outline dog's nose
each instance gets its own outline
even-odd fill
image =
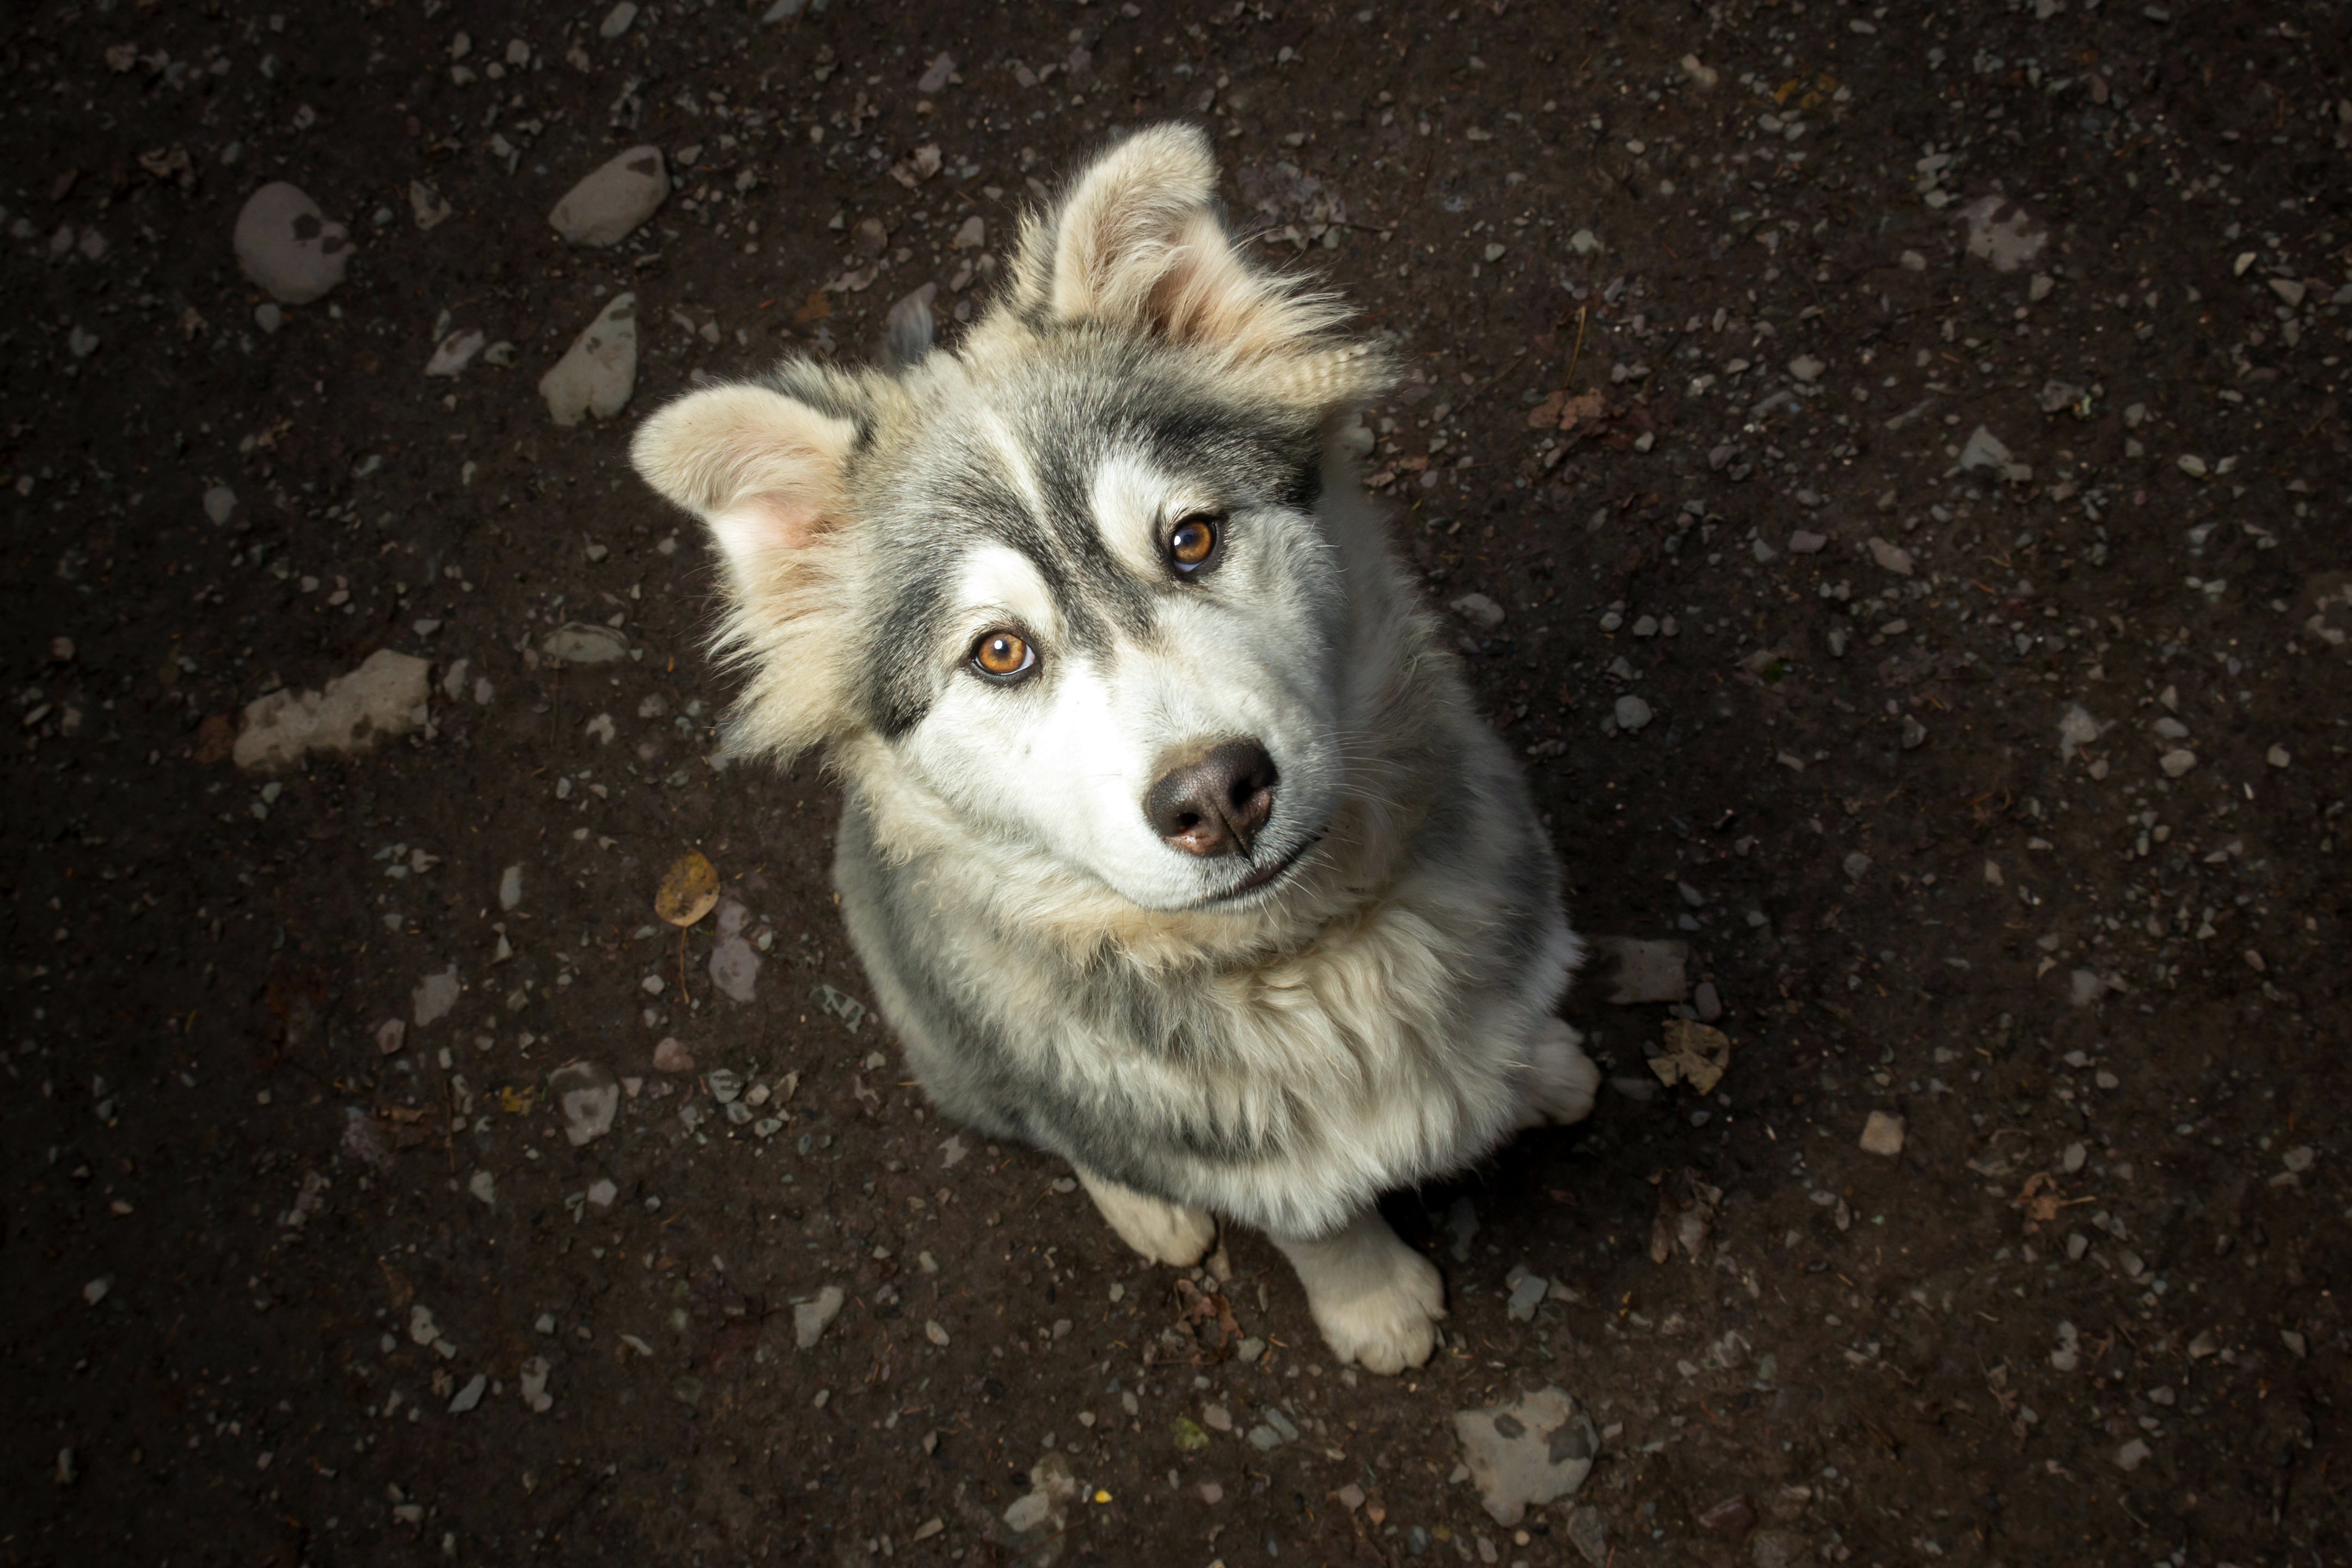
[[[1170,767],[1151,786],[1143,802],[1146,818],[1165,841],[1185,853],[1202,857],[1249,852],[1253,840],[1270,817],[1279,773],[1266,750],[1255,741],[1228,741]]]

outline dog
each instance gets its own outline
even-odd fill
[[[1439,1271],[1381,1220],[1381,1194],[1465,1169],[1523,1128],[1584,1118],[1599,1077],[1555,1008],[1579,960],[1555,859],[1517,765],[1485,722],[1356,480],[1346,430],[1394,377],[1380,353],[1346,336],[1338,300],[1249,263],[1219,216],[1211,142],[1197,129],[1164,124],[1115,142],[1024,226],[999,296],[951,348],[900,321],[879,368],[789,361],[760,381],[704,386],[657,410],[634,437],[633,462],[656,492],[705,520],[724,563],[727,610],[718,646],[744,676],[730,744],[782,757],[820,746],[845,787],[835,869],[841,910],[882,1012],[938,1110],[990,1138],[1023,1142],[1067,1161],[1118,1236],[1149,1258],[1185,1268],[1213,1246],[1219,1217],[1262,1229],[1296,1267],[1318,1327],[1339,1359],[1391,1375],[1430,1356],[1445,1308]]]

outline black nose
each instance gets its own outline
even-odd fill
[[[1278,773],[1269,753],[1255,741],[1229,741],[1174,764],[1151,786],[1142,805],[1149,823],[1169,844],[1188,854],[1203,857],[1249,852],[1253,840],[1271,816]]]

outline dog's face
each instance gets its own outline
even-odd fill
[[[789,363],[766,385],[714,387],[663,409],[638,436],[636,462],[657,489],[706,515],[730,563],[734,603],[729,636],[752,674],[741,720],[751,737],[783,748],[859,736],[887,749],[893,769],[974,833],[1047,856],[1148,910],[1239,908],[1276,891],[1324,832],[1342,792],[1339,700],[1348,644],[1346,568],[1322,521],[1328,425],[1370,390],[1376,367],[1329,340],[1330,309],[1244,267],[1211,211],[1209,151],[1198,134],[1169,128],[1135,136],[1095,163],[1055,212],[1025,233],[1008,298],[954,353],[901,341],[896,371],[851,374]]]

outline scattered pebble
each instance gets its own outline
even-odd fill
[[[606,419],[619,413],[633,394],[637,357],[635,293],[624,292],[614,297],[580,334],[565,355],[543,375],[538,386],[555,425],[575,426],[586,414]]]
[[[616,155],[580,180],[551,210],[548,222],[569,242],[600,248],[615,245],[646,221],[665,202],[671,187],[661,149],[642,144]]]
[[[619,629],[592,623],[566,623],[544,637],[540,645],[541,653],[564,664],[596,665],[615,662],[628,657],[630,642]]]
[[[583,1058],[556,1070],[547,1080],[550,1099],[562,1120],[566,1139],[574,1147],[582,1146],[610,1131],[617,1112],[621,1096],[619,1082],[609,1070],[599,1064]]]
[[[1536,1310],[1549,1291],[1550,1282],[1547,1277],[1530,1274],[1523,1277],[1512,1287],[1507,1303],[1507,1316],[1514,1321],[1530,1321]]]
[[[552,1370],[546,1357],[535,1355],[522,1362],[519,1371],[518,1381],[520,1395],[526,1407],[536,1414],[543,1414],[551,1407],[553,1402],[546,1388]]]
[[[2199,759],[2194,752],[2186,748],[2176,748],[2167,752],[2159,758],[2158,766],[2168,778],[2179,778],[2194,768]]]
[[[628,30],[639,13],[639,8],[634,0],[618,0],[600,23],[598,30],[600,37],[609,40],[619,37]]]
[[[803,1350],[813,1347],[841,1311],[846,1300],[845,1293],[840,1286],[825,1285],[811,1300],[795,1304],[793,1308],[793,1324],[796,1347]]]
[[[1873,1110],[1869,1114],[1859,1142],[1864,1152],[1894,1158],[1902,1152],[1906,1138],[1906,1122],[1902,1117],[1882,1110]]]
[[[456,1415],[470,1412],[478,1405],[487,1389],[488,1380],[486,1373],[478,1373],[468,1380],[452,1399],[447,1408],[449,1414]]]
[[[1468,593],[1450,601],[1449,609],[1473,626],[1483,631],[1491,631],[1501,626],[1507,617],[1506,609],[1491,598],[1480,593]]]
[[[708,968],[714,985],[734,1002],[748,1004],[754,999],[761,959],[742,931],[749,914],[744,905],[731,899],[723,899],[717,907],[717,935]]]
[[[437,344],[424,372],[429,377],[455,377],[460,374],[481,352],[487,343],[487,333],[478,329],[463,329],[451,331]]]
[[[451,205],[436,189],[421,181],[412,180],[409,188],[412,214],[418,229],[428,232],[448,219],[454,214]]]
[[[498,890],[498,900],[502,910],[512,910],[520,906],[522,897],[522,867],[518,864],[508,866],[501,874]]]
[[[436,1022],[454,1009],[462,992],[457,967],[453,963],[447,969],[425,975],[411,994],[415,1026],[421,1028]]]
[[[1529,1505],[1543,1505],[1574,1494],[1591,1470],[1600,1442],[1598,1429],[1571,1397],[1557,1387],[1548,1386],[1517,1400],[1484,1410],[1457,1410],[1452,1420],[1470,1474],[1488,1514],[1504,1527],[1518,1525]]]
[[[1788,551],[1793,554],[1809,554],[1820,552],[1826,545],[1828,542],[1826,535],[1804,530],[1798,530],[1791,532],[1787,542]]]
[[[234,230],[233,246],[245,276],[283,304],[310,303],[333,289],[343,279],[352,252],[346,227],[328,221],[312,198],[289,183],[273,182],[256,190],[242,208]]]
[[[1882,568],[1896,575],[1907,577],[1913,574],[1914,562],[1910,552],[1881,538],[1874,536],[1867,540],[1866,547],[1873,560]]]
[[[429,661],[381,648],[349,674],[330,681],[320,691],[278,690],[257,700],[246,707],[231,754],[236,767],[247,773],[274,773],[289,771],[312,752],[354,754],[372,749],[379,741],[408,733],[425,723],[428,688]]]
[[[656,1046],[653,1057],[653,1065],[657,1071],[672,1074],[680,1074],[694,1071],[696,1060],[686,1046],[675,1037],[665,1037]]]
[[[1629,693],[1616,699],[1612,714],[1619,731],[1636,732],[1647,726],[1654,716],[1651,706],[1640,696]]]

